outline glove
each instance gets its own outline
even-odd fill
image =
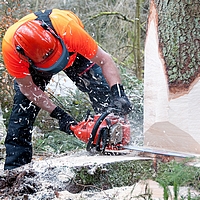
[[[77,125],[77,123],[75,119],[74,119],[68,114],[58,106],[52,111],[53,112],[49,115],[53,118],[57,119],[59,122],[59,130],[63,131],[71,135],[72,134],[74,133],[70,130],[70,126],[73,125]]]
[[[114,112],[120,113],[124,115],[128,114],[132,109],[131,103],[130,102],[128,98],[124,92],[123,86],[119,84],[116,84],[111,87],[111,107],[112,107],[116,109]]]

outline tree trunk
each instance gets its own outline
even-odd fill
[[[145,52],[144,97],[144,123],[145,145],[169,149],[183,152],[200,153],[200,83],[199,79],[200,75],[200,16],[199,12],[200,8],[200,4],[199,0],[150,0],[150,9],[148,21],[148,28],[146,37]]]
[[[135,35],[136,35],[134,47],[135,49],[135,56],[136,72],[136,77],[140,80],[142,80],[143,77],[142,77],[141,56],[141,46],[140,48],[141,42],[140,43],[141,33],[141,26],[140,28],[141,24],[140,20],[141,4],[141,0],[136,0],[136,10],[135,19],[136,17],[135,24]]]

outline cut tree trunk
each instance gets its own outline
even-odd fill
[[[199,0],[188,1],[186,0],[171,0],[165,1],[151,0],[145,47],[145,61],[144,84],[144,144],[147,146],[157,147],[176,151],[200,154],[200,83],[199,79],[200,75],[200,16],[199,12],[200,8],[200,4]]]

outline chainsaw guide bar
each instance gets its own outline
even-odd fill
[[[194,157],[194,155],[188,154],[187,153],[175,152],[172,151],[159,149],[146,147],[144,146],[138,146],[126,145],[128,146],[123,146],[124,149],[130,150],[137,151],[145,153],[149,153],[154,154],[168,156],[176,157],[185,158],[190,158]]]
[[[105,155],[123,155],[130,154],[130,151],[136,151],[145,154],[150,154],[160,156],[169,157],[173,157],[188,158],[195,157],[194,155],[185,153],[167,150],[144,146],[135,146],[130,144],[131,137],[130,136],[131,134],[130,123],[127,116],[121,116],[116,114],[116,110],[111,107],[101,114],[97,114],[93,116],[90,115],[90,111],[88,111],[85,119],[76,125],[71,125],[70,128],[71,130],[77,138],[87,144],[85,149],[89,152],[94,153],[94,152]],[[150,156],[152,155],[147,155]]]

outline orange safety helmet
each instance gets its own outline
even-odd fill
[[[44,22],[37,20],[31,20],[33,21],[28,21],[21,25],[16,31],[13,38],[15,47],[17,51],[24,58],[36,69],[40,71],[49,72],[53,74],[57,73],[65,68],[69,60],[69,53],[62,39]]]

